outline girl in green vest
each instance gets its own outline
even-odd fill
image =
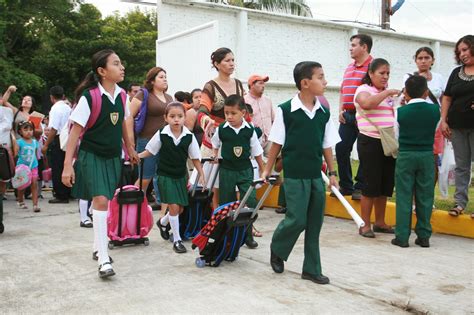
[[[127,107],[123,104],[121,96],[122,89],[116,84],[124,80],[124,68],[119,57],[111,50],[101,50],[92,56],[92,69],[75,91],[77,104],[69,117],[73,124],[69,134],[62,176],[62,183],[68,187],[72,187],[72,195],[79,199],[92,200],[92,211],[94,223],[94,246],[93,259],[98,260],[99,266],[98,277],[105,278],[115,275],[107,249],[108,242],[107,233],[107,215],[108,203],[113,197],[115,189],[119,183],[121,170],[122,138],[132,163],[137,163],[138,157],[133,147],[129,141],[128,132],[123,119],[129,115]],[[98,87],[101,97],[101,103],[100,112],[93,126],[87,126],[88,122],[92,115],[93,108],[91,91]],[[81,139],[77,156],[75,156],[80,137]],[[76,160],[73,168],[73,156]],[[83,132],[86,125],[87,129]]]
[[[166,240],[170,239],[169,230],[171,229],[173,236],[173,248],[176,253],[185,253],[186,249],[181,239],[179,231],[179,216],[183,211],[184,206],[188,206],[188,196],[186,187],[187,183],[187,159],[190,158],[198,172],[200,177],[201,184],[204,184],[204,173],[200,162],[201,156],[199,146],[195,137],[184,125],[186,113],[183,103],[177,102],[173,102],[167,105],[165,112],[165,120],[167,125],[155,133],[146,146],[144,151],[139,154],[139,158],[146,158],[159,153],[157,164],[160,166],[157,170],[158,180],[158,186],[160,193],[162,203],[168,204],[169,212],[156,222],[159,228],[162,238]]]
[[[218,157],[219,149],[222,157],[222,161],[219,173],[219,203],[220,205],[237,200],[235,188],[237,186],[242,197],[251,185],[254,178],[253,169],[250,159],[252,155],[258,164],[260,170],[263,170],[263,161],[262,157],[263,151],[254,127],[250,124],[246,122],[244,118],[247,113],[247,108],[244,99],[240,96],[235,94],[226,98],[224,104],[224,112],[226,121],[219,125],[211,140],[214,151],[214,156]],[[253,227],[248,229],[248,233],[245,243],[250,248],[256,248],[259,244],[254,241],[252,231]],[[247,203],[249,207],[256,207],[256,195],[254,190],[248,200]]]

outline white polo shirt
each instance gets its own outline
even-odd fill
[[[60,100],[55,103],[52,107],[49,114],[49,123],[48,127],[51,129],[55,129],[57,131],[57,135],[59,135],[61,131],[67,123],[71,112],[71,107],[62,100]]]
[[[275,120],[272,127],[269,137],[269,141],[273,142],[280,145],[284,145],[286,137],[286,131],[284,122],[282,109],[279,106],[276,111]],[[325,127],[325,132],[322,145],[324,149],[332,147],[341,141],[339,134],[331,118],[330,118]],[[317,97],[315,99],[315,105],[311,111],[304,106],[300,99],[298,93],[291,101],[291,113],[301,108],[307,116],[311,119],[315,116],[317,110],[321,108],[321,110],[325,111],[329,111],[329,109],[322,107]]]
[[[251,156],[255,157],[263,154],[263,150],[256,133],[255,129],[250,140]],[[215,132],[212,138],[211,137],[211,142],[214,149],[218,149],[221,147],[222,143],[219,137],[219,127],[217,127]],[[240,130],[244,128],[251,128],[251,126],[244,120],[243,120],[241,125],[239,128],[235,128],[232,126],[227,122],[224,123],[223,128],[230,128],[235,131],[236,134],[239,134]]]
[[[11,147],[11,133],[13,121],[13,117],[14,117],[12,109],[0,105],[0,144],[5,144],[9,147]]]
[[[200,149],[197,141],[195,137],[189,129],[184,126],[182,131],[180,135],[176,138],[170,128],[168,124],[163,128],[162,133],[167,135],[172,138],[173,142],[176,146],[180,143],[183,137],[189,134],[193,135],[192,136],[192,141],[188,148],[188,155],[190,159],[196,159],[200,160],[201,156]],[[160,131],[159,129],[146,145],[145,150],[149,151],[151,154],[156,155],[160,151],[162,144],[160,138]]]

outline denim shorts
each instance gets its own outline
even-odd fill
[[[151,156],[144,159],[143,160],[144,165],[143,168],[144,169],[143,173],[143,179],[150,179],[154,177],[156,175],[157,165],[158,153],[157,155]],[[150,139],[142,138],[138,137],[136,141],[136,151],[139,153],[144,151],[147,143],[148,143]]]

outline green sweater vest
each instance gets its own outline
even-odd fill
[[[160,175],[177,179],[187,176],[187,167],[188,149],[192,142],[192,134],[188,134],[183,137],[178,145],[175,145],[171,136],[161,133],[163,129],[160,129],[160,135],[161,147],[159,153],[157,161],[157,174]]]
[[[85,132],[80,145],[81,149],[83,150],[104,158],[112,158],[121,156],[122,148],[122,123],[124,119],[124,114],[122,101],[121,97],[117,97],[115,105],[111,103],[109,99],[106,95],[102,95],[101,112],[95,124]],[[88,89],[83,94],[86,98],[91,109],[92,100]]]
[[[425,102],[417,102],[398,108],[397,113],[398,111],[399,135],[399,151],[432,151],[433,149],[435,131],[440,118],[439,106]]]
[[[321,108],[317,110],[315,116],[311,120],[301,108],[291,113],[291,100],[279,105],[283,113],[283,117],[285,128],[285,142],[282,149],[283,166],[285,178],[306,179],[314,179],[321,178],[322,157],[323,151],[322,147],[325,131],[326,124],[329,120],[330,116],[329,110]]]
[[[253,127],[248,128],[246,127],[241,129],[238,134],[230,127],[224,127],[225,122],[218,127],[219,138],[222,143],[221,153],[222,157],[222,162],[221,167],[225,169],[239,171],[253,167],[250,160],[251,152],[250,141],[254,131]]]

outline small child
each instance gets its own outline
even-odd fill
[[[237,200],[235,188],[237,186],[242,198],[251,185],[254,177],[252,164],[250,159],[252,155],[258,164],[260,170],[264,169],[262,155],[263,151],[254,128],[244,118],[247,113],[246,105],[243,98],[235,94],[225,98],[224,111],[226,122],[220,124],[212,138],[213,151],[216,158],[220,147],[221,149],[222,163],[220,168],[219,177],[219,201],[220,205]],[[256,248],[259,244],[253,240],[253,227],[249,227],[245,243],[250,248]],[[254,189],[247,202],[249,207],[256,207],[256,193]]]
[[[284,263],[288,258],[301,232],[305,230],[304,256],[303,271],[301,277],[319,284],[329,284],[329,278],[323,275],[320,259],[319,238],[324,216],[326,189],[321,175],[322,159],[323,155],[330,171],[330,184],[339,189],[333,163],[332,147],[341,140],[331,119],[329,109],[323,107],[316,96],[323,95],[327,83],[321,64],[310,61],[297,63],[293,72],[294,79],[299,92],[293,99],[279,105],[269,137],[271,144],[268,156],[268,163],[262,177],[269,175],[281,149],[285,179],[284,186],[287,211],[284,218],[277,227],[272,238],[270,264],[275,273],[280,273],[284,272]]]
[[[404,94],[407,104],[397,109],[397,119],[399,127],[399,153],[396,163],[395,175],[396,191],[396,220],[395,237],[392,241],[393,246],[408,247],[408,242],[411,231],[412,203],[414,192],[416,191],[415,199],[417,223],[414,230],[418,237],[414,243],[422,247],[429,247],[429,240],[432,231],[430,221],[434,196],[435,173],[432,162],[435,131],[440,118],[439,106],[425,101],[429,92],[426,78],[415,74],[406,80]]]
[[[33,212],[40,212],[40,208],[38,205],[38,165],[39,143],[33,136],[34,127],[30,121],[24,121],[18,124],[18,132],[21,137],[17,142],[15,146],[15,156],[18,156],[17,166],[22,164],[28,166],[31,171],[31,190],[33,206]],[[18,200],[17,204],[20,209],[29,209],[24,202],[24,190],[18,190]]]
[[[179,102],[172,102],[167,105],[165,112],[165,120],[168,124],[154,135],[147,144],[144,151],[139,154],[140,159],[159,154],[158,161],[159,168],[157,169],[158,181],[158,185],[162,203],[168,204],[169,212],[156,222],[159,228],[162,238],[166,240],[170,239],[169,229],[171,229],[173,236],[173,248],[176,253],[184,253],[187,251],[181,239],[179,231],[179,216],[183,211],[183,207],[188,205],[187,182],[187,162],[188,156],[200,175],[200,182],[204,184],[204,174],[200,160],[201,156],[199,147],[196,139],[192,133],[184,126],[186,111],[183,104]]]

